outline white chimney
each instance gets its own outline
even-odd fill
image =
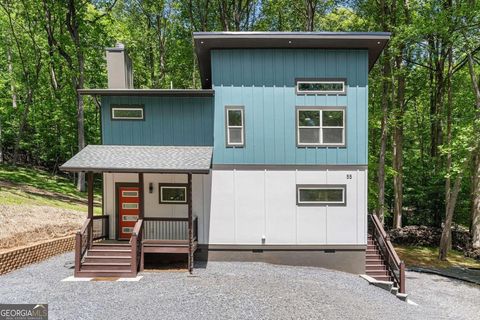
[[[133,88],[133,74],[132,63],[130,58],[127,53],[125,46],[121,43],[117,43],[115,47],[106,49],[107,68],[108,76],[108,89],[122,89]]]

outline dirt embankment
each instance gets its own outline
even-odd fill
[[[0,205],[0,252],[4,251],[11,248],[32,244],[37,242],[61,237],[73,234],[80,229],[86,217],[86,213],[77,211],[46,206],[26,205]]]

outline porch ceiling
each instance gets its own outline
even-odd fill
[[[158,173],[177,172],[207,173],[210,171],[213,148],[204,146],[131,146],[109,145],[88,145],[59,168],[64,171],[75,172],[89,171],[94,172],[146,172]]]

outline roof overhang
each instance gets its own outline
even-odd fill
[[[255,48],[259,49],[276,48],[296,48],[309,49],[313,48],[324,49],[364,49],[368,50],[369,62],[369,70],[371,70],[390,38],[391,33],[385,32],[194,32],[193,34],[195,45],[195,49],[199,63],[200,73],[203,89],[211,88],[211,61],[210,53],[212,49]]]
[[[164,96],[187,97],[210,97],[214,96],[214,90],[210,89],[78,89],[78,93],[81,95],[104,96]]]
[[[59,168],[63,171],[72,172],[115,172],[144,173],[202,173],[206,174],[210,171],[213,147],[203,146],[134,146],[112,145],[88,145]]]

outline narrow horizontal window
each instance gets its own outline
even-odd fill
[[[297,187],[297,205],[346,205],[346,200],[345,196],[346,186],[332,185],[302,185]]]
[[[138,197],[138,191],[122,191],[122,197]]]
[[[244,144],[244,111],[243,107],[226,107],[226,136],[227,146],[242,147]]]
[[[345,146],[345,109],[321,108],[297,108],[297,142],[298,146]]]
[[[111,116],[113,120],[144,120],[144,107],[141,105],[112,105],[111,110]]]
[[[122,209],[138,209],[138,203],[123,203],[122,205]]]
[[[170,186],[160,185],[160,203],[171,204],[183,204],[187,203],[187,187],[185,186]]]
[[[125,222],[132,221],[137,221],[138,219],[138,215],[123,215],[122,217],[122,221],[127,221]]]
[[[296,89],[298,94],[346,94],[346,88],[345,81],[341,80],[336,81],[318,80],[312,81],[308,80],[298,80],[296,84],[297,84]]]
[[[132,233],[133,231],[133,227],[122,227],[122,233]]]

